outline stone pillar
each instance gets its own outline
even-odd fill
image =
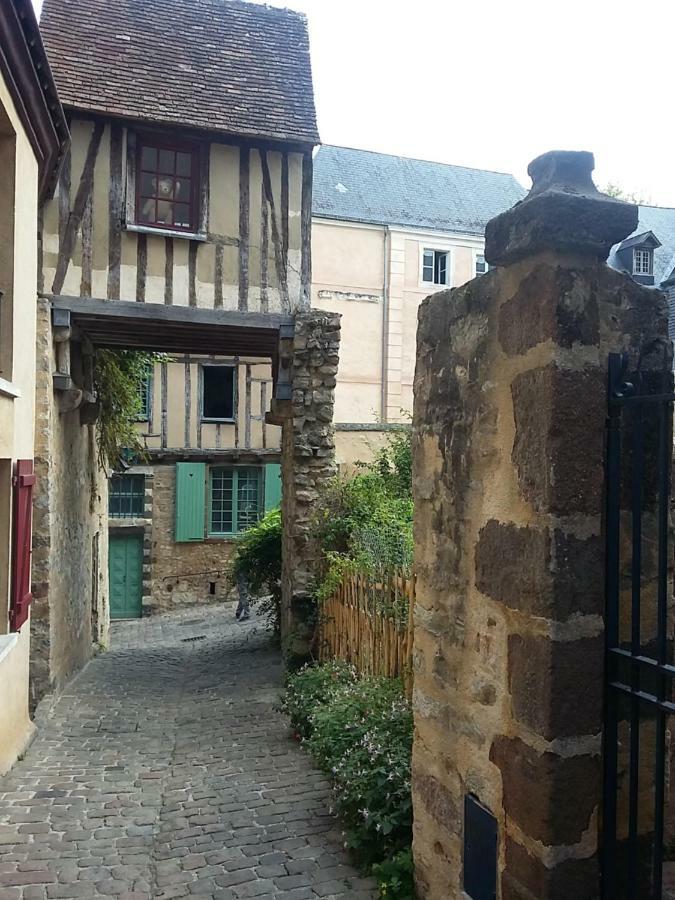
[[[648,347],[662,363],[667,342],[667,311],[662,295],[605,266],[610,247],[636,229],[637,208],[599,194],[592,183],[593,156],[585,153],[550,153],[530,164],[533,188],[525,200],[487,225],[486,258],[496,268],[462,287],[428,297],[420,308],[415,386],[414,439],[415,538],[418,597],[415,636],[414,852],[419,895],[427,900],[453,900],[464,896],[465,803],[470,795],[497,820],[497,896],[502,900],[592,900],[599,896],[598,817],[600,799],[604,633],[603,477],[608,353],[625,350],[634,358]],[[495,863],[489,850],[480,860],[484,873]]]
[[[286,362],[290,372],[291,399],[286,405],[282,429],[282,508],[283,530],[282,595],[281,627],[283,648],[289,666],[307,658],[316,620],[314,594],[314,587],[320,551],[313,539],[311,517],[321,484],[336,474],[333,423],[334,396],[339,357],[340,315],[318,311],[311,311],[296,316],[294,336],[290,341]]]

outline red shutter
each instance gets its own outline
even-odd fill
[[[9,619],[10,632],[18,631],[27,619],[32,596],[30,588],[32,529],[32,497],[35,480],[32,460],[17,460],[13,482],[13,524],[12,547],[11,598],[10,604]]]

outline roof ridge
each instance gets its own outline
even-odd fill
[[[502,175],[510,177],[517,181],[516,177],[512,173],[497,170],[446,162],[418,157],[410,156],[367,149],[327,143],[324,142],[320,145],[318,153],[324,147],[382,156],[416,162],[421,162],[453,168],[457,168],[472,171]]]

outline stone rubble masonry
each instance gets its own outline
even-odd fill
[[[314,310],[296,316],[294,336],[290,355],[292,394],[289,411],[284,420],[282,434],[282,513],[284,522],[282,588],[282,635],[287,661],[306,657],[310,646],[314,606],[313,594],[319,554],[319,549],[313,537],[312,515],[321,485],[336,474],[334,429],[333,422],[334,395],[339,360],[340,318],[338,314]]]
[[[415,740],[413,757],[414,853],[419,894],[427,900],[459,900],[463,895],[463,811],[465,794],[473,793],[498,821],[498,895],[504,900],[593,900],[599,896],[598,837],[601,762],[604,571],[602,500],[607,358],[610,352],[626,350],[634,363],[642,349],[644,368],[660,366],[668,352],[667,311],[663,296],[606,267],[603,248],[632,229],[634,210],[572,186],[570,195],[560,200],[559,182],[569,177],[569,166],[589,163],[566,155],[559,170],[549,157],[544,167],[549,182],[488,230],[487,259],[505,264],[455,290],[438,293],[424,300],[419,315],[413,436],[417,602],[414,655]],[[579,219],[589,242],[583,247],[571,232]]]
[[[32,578],[34,600],[31,615],[31,703],[33,707],[47,691],[59,691],[72,675],[90,659],[97,645],[107,644],[109,621],[107,561],[107,479],[99,467],[94,426],[81,426],[79,410],[60,412],[51,374],[56,370],[52,338],[49,301],[38,300],[35,457],[36,483],[34,499]],[[73,344],[73,368],[77,370],[78,352]]]

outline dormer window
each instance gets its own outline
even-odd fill
[[[142,225],[173,230],[196,231],[198,226],[198,154],[195,148],[189,145],[174,145],[141,139],[138,146],[137,179],[137,222]]]
[[[653,251],[648,249],[634,249],[633,254],[633,275],[646,275],[648,276],[653,274]]]

